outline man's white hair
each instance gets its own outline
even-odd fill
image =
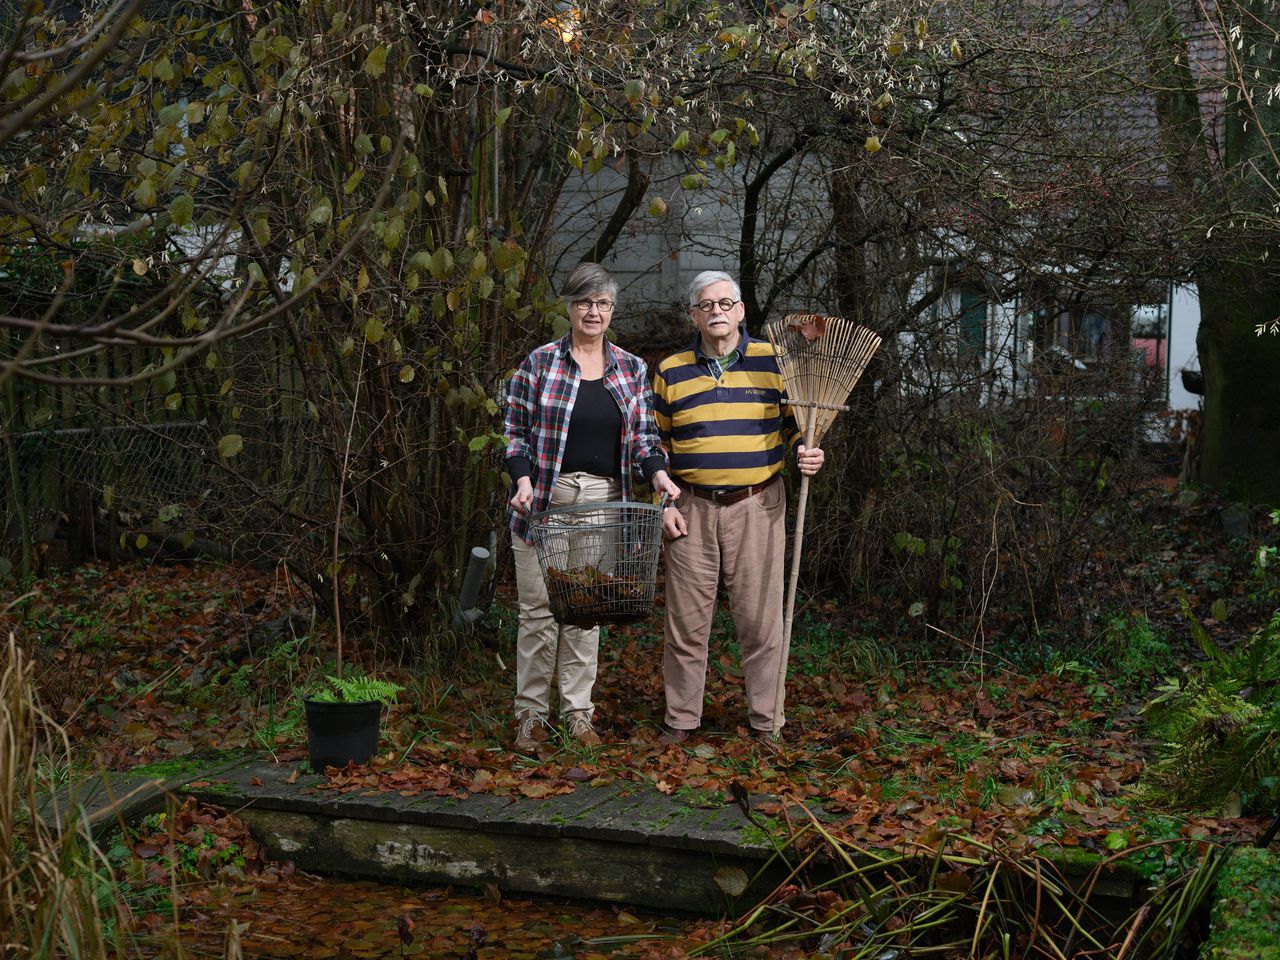
[[[728,282],[732,287],[734,300],[741,300],[741,292],[738,283],[734,277],[727,272],[715,270],[702,271],[692,279],[689,288],[689,306],[694,306],[700,301],[702,290],[717,282]]]

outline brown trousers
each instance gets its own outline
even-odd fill
[[[673,729],[692,730],[699,726],[703,707],[709,640],[719,581],[723,578],[741,652],[750,727],[764,731],[772,730],[782,641],[785,567],[785,485],[777,481],[759,494],[724,507],[686,491],[676,502],[689,527],[688,535],[665,544],[666,623],[663,666],[666,696],[666,724]]]

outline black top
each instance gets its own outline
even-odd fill
[[[621,478],[621,443],[622,415],[613,397],[605,387],[602,379],[581,381],[568,426],[565,448],[560,469],[560,473],[584,472],[603,477]]]

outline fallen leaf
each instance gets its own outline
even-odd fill
[[[749,880],[745,871],[739,867],[720,867],[714,874],[714,879],[717,885],[730,897],[738,897],[746,890]]]
[[[413,920],[408,913],[402,913],[398,922],[398,934],[401,944],[405,946],[411,945],[414,941],[413,931],[415,925]]]
[[[1015,786],[1004,786],[998,791],[997,798],[1000,803],[1007,807],[1030,806],[1035,799],[1035,792],[1031,789]]]

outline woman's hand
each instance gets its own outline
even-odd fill
[[[801,475],[812,476],[818,472],[823,465],[825,457],[823,450],[817,447],[809,449],[800,443],[797,448],[797,462]]]
[[[681,488],[671,478],[666,470],[658,470],[653,475],[651,482],[651,486],[660,493],[666,494],[669,500],[675,501],[681,494]]]
[[[517,512],[527,512],[531,506],[533,501],[533,489],[530,477],[519,477],[516,482],[516,490],[509,503]]]

